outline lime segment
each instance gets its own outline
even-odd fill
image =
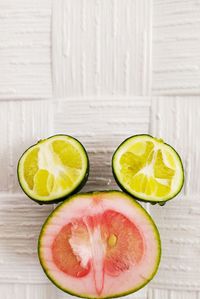
[[[67,166],[73,168],[81,169],[82,167],[82,161],[81,156],[79,152],[73,145],[62,140],[57,140],[51,143],[54,151],[59,157],[62,163]]]
[[[26,181],[26,182],[31,190],[33,189],[34,183],[34,177],[36,174],[38,170],[38,156],[39,148],[35,148],[37,149],[34,149],[28,153],[24,162],[24,177]]]

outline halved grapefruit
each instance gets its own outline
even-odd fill
[[[159,233],[151,217],[140,204],[133,200],[130,196],[118,191],[107,191],[103,192],[99,192],[80,194],[72,196],[55,209],[49,216],[43,226],[39,237],[38,246],[38,253],[40,262],[46,274],[52,282],[64,291],[77,296],[87,298],[110,298],[122,296],[136,291],[144,286],[152,279],[156,272],[160,261],[161,247]]]

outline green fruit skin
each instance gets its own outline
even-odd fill
[[[153,219],[149,213],[131,196],[127,195],[128,194],[118,190],[106,190],[104,191],[92,191],[84,193],[80,193],[72,196],[63,202],[54,209],[47,218],[42,227],[38,238],[38,256],[40,264],[44,272],[50,281],[60,289],[64,292],[76,297],[88,299],[109,299],[116,298],[128,295],[132,293],[134,293],[142,288],[148,284],[153,278],[156,274],[158,270],[160,264],[162,252],[162,249],[160,235],[157,227]],[[145,284],[140,285],[140,286],[126,292],[115,295],[103,297],[92,297],[88,295],[83,295],[77,294],[73,292],[70,290],[63,289],[57,282],[53,280],[44,268],[42,263],[42,259],[40,255],[40,240],[44,231],[45,231],[45,226],[48,225],[48,221],[54,216],[52,214],[63,204],[64,204],[72,200],[75,200],[76,196],[83,195],[92,195],[101,194],[103,193],[115,193],[123,195],[123,193],[127,197],[136,205],[140,207],[145,214],[146,216],[152,224],[154,228],[155,235],[158,243],[158,257],[155,269],[150,278],[143,283]]]
[[[73,137],[69,135],[62,134],[58,134],[49,137],[43,140],[40,140],[35,144],[29,147],[21,156],[18,162],[17,169],[17,175],[19,184],[24,193],[32,200],[37,203],[41,205],[50,204],[55,204],[65,200],[66,199],[70,196],[77,193],[83,188],[87,181],[89,176],[89,172],[90,168],[89,159],[87,152],[85,148],[80,141]],[[46,200],[44,201],[36,199],[32,197],[24,190],[23,186],[20,181],[19,172],[19,164],[22,157],[29,149],[33,147],[38,143],[42,141],[44,141],[57,136],[64,136],[69,137],[75,140],[81,145],[86,157],[87,161],[87,168],[85,174],[85,175],[79,185],[73,190],[69,193],[63,196],[62,197],[47,201]]]
[[[117,176],[114,169],[114,157],[118,150],[125,142],[134,137],[147,136],[153,138],[155,138],[154,137],[148,134],[136,134],[138,135],[134,135],[127,138],[118,146],[114,153],[112,157],[112,172],[115,180],[117,184],[120,188],[122,190],[127,194],[128,194],[135,199],[142,202],[148,202],[152,204],[159,204],[160,206],[164,206],[166,202],[172,199],[178,195],[181,191],[184,184],[185,178],[184,169],[182,161],[180,156],[177,152],[173,147],[166,143],[163,143],[166,145],[172,148],[176,154],[180,161],[181,167],[182,167],[183,175],[182,183],[180,187],[177,191],[172,197],[157,201],[155,200],[150,200],[144,199],[130,192],[122,185],[117,177]]]

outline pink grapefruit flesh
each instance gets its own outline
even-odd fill
[[[153,221],[147,212],[136,202],[130,197],[121,192],[115,191],[81,194],[73,196],[68,200],[64,202],[52,212],[43,226],[39,239],[38,253],[41,264],[48,277],[60,288],[64,291],[81,297],[92,298],[111,298],[121,296],[136,291],[150,281],[156,273],[160,259],[160,240],[158,231]]]

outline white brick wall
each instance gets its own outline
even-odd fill
[[[179,197],[163,207],[155,206],[148,207],[160,230],[163,246],[163,254],[159,271],[151,283],[141,291],[127,297],[135,299],[200,299],[200,184],[199,180],[200,158],[199,153],[200,105],[200,40],[199,36],[200,12],[200,0],[63,0],[0,0],[0,166],[0,299],[55,299],[70,298],[51,284],[41,270],[37,257],[36,250],[37,239],[41,224],[52,209],[50,206],[39,206],[31,201],[23,194],[17,183],[16,172],[17,161],[25,149],[40,139],[58,133],[66,133],[74,136],[84,143],[89,154],[91,165],[89,181],[83,190],[118,188],[112,177],[110,161],[113,151],[122,140],[131,135],[139,133],[149,133],[163,138],[177,149],[182,156],[186,172],[186,180],[184,188]]]

